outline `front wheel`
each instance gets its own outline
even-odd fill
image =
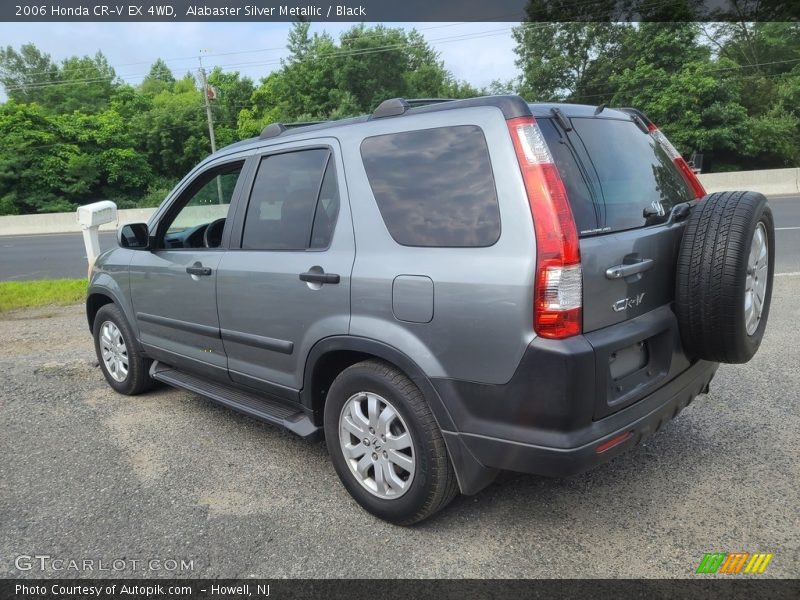
[[[150,361],[143,357],[139,351],[136,339],[120,308],[114,304],[106,304],[99,309],[95,317],[92,331],[99,364],[108,383],[115,391],[127,395],[136,395],[152,387],[154,381],[149,375]]]
[[[324,426],[327,445],[336,471],[347,490],[362,507],[380,518],[397,524],[408,525],[421,521],[445,507],[457,494],[458,489],[441,432],[421,392],[409,378],[391,365],[371,359],[344,369],[331,386],[325,406]]]

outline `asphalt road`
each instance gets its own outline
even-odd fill
[[[82,234],[78,233],[69,233],[65,234],[52,234],[9,236],[0,236],[0,280],[22,280],[68,278],[85,278],[87,274],[87,259]],[[116,232],[103,232],[99,235],[101,251],[111,248],[116,244]]]
[[[352,501],[337,479],[323,443],[306,442],[184,392],[164,388],[133,398],[113,393],[94,364],[94,353],[81,306],[0,314],[0,546],[0,577],[83,576],[304,577],[463,577],[692,578],[705,552],[769,552],[775,555],[763,577],[797,577],[800,572],[800,411],[800,344],[796,343],[800,318],[800,275],[777,276],[769,326],[759,353],[748,365],[722,365],[707,396],[701,396],[646,444],[586,474],[563,480],[507,473],[475,497],[459,497],[443,513],[414,528],[395,527],[369,516]],[[14,562],[19,555],[48,555],[53,559],[124,561],[119,572],[19,571]],[[142,568],[150,560],[187,562],[186,569],[168,572]]]
[[[52,279],[57,278],[81,278],[86,276],[87,270],[86,256],[81,234],[52,234],[48,235],[14,236],[0,236],[0,280]],[[800,272],[800,196],[775,196],[770,199],[778,230],[776,237],[777,272]],[[115,232],[105,232],[100,235],[100,245],[103,250],[113,247],[116,243]]]

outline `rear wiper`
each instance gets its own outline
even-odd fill
[[[643,217],[654,224],[657,222],[656,219],[663,218],[663,224],[670,225],[676,222],[681,221],[688,217],[694,204],[693,202],[688,201],[674,205],[668,214],[664,214],[663,207],[660,211],[657,207],[650,206],[643,209]]]
[[[568,118],[567,118],[559,108],[551,108],[551,112],[555,118],[558,123],[565,132],[569,132],[573,129]]]
[[[695,203],[696,202],[690,201],[677,204],[671,209],[667,222],[668,226],[675,222],[684,220],[688,217]]]

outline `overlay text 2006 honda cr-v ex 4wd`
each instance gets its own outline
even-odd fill
[[[720,362],[743,363],[756,353],[768,321],[774,263],[774,225],[765,197],[748,191],[707,194],[689,167],[654,124],[637,110],[560,104],[530,104],[513,95],[451,101],[387,99],[370,115],[336,122],[267,126],[259,138],[238,142],[208,157],[179,183],[146,224],[124,225],[118,232],[119,247],[102,254],[93,267],[86,309],[101,368],[110,386],[122,394],[139,394],[157,381],[188,390],[307,438],[324,434],[335,469],[348,491],[367,511],[398,524],[416,523],[444,507],[457,493],[474,494],[491,482],[500,469],[564,477],[597,465],[642,442],[708,388]]]

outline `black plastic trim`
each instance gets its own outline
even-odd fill
[[[310,417],[301,410],[284,403],[260,396],[220,382],[207,380],[201,376],[178,370],[155,361],[150,370],[151,377],[173,386],[195,393],[254,418],[289,430],[303,438],[316,438],[322,429],[313,423]]]
[[[301,393],[301,402],[309,409],[313,407],[312,388],[314,371],[317,364],[324,355],[332,352],[344,350],[369,354],[385,360],[393,364],[409,376],[425,395],[440,426],[444,429],[454,429],[453,421],[431,382],[420,367],[408,356],[390,345],[373,339],[357,336],[342,335],[328,337],[316,343],[310,351],[306,360],[303,389]]]
[[[548,444],[528,443],[483,435],[477,432],[456,434],[459,439],[481,464],[494,468],[550,476],[563,477],[577,474],[607,461],[641,443],[675,417],[701,393],[706,393],[719,364],[700,361],[689,370],[638,403],[608,417],[579,432],[563,436],[567,446],[558,448]],[[627,433],[628,437],[622,443],[602,452],[597,451],[599,445]]]
[[[137,312],[136,316],[138,320],[151,323],[158,325],[172,328],[191,333],[220,339],[221,335],[219,328],[193,323],[152,314]]]
[[[254,347],[291,355],[292,354],[294,345],[289,341],[263,336],[225,329],[220,329],[223,341],[230,341]]]
[[[308,412],[313,409],[313,379],[316,365],[328,353],[339,351],[351,351],[371,355],[390,362],[410,377],[424,395],[441,429],[460,489],[463,494],[475,494],[493,481],[498,471],[481,464],[458,436],[454,434],[454,423],[447,408],[428,377],[414,361],[400,350],[374,339],[355,336],[332,336],[319,341],[311,350],[306,361],[303,390],[300,395],[302,404]]]
[[[300,391],[294,388],[288,387],[243,373],[234,369],[228,370],[229,378],[234,384],[242,388],[256,393],[267,394],[282,401],[289,402],[311,415],[313,415],[313,411],[310,411],[300,404]]]

